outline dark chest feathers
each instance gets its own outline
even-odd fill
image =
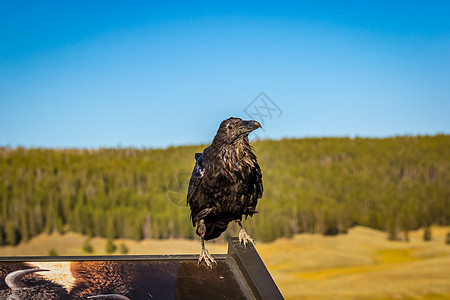
[[[252,153],[250,145],[244,143],[241,145],[224,145],[217,149],[207,148],[197,162],[196,168],[201,172],[201,178],[195,198],[197,205],[191,206],[193,216],[195,219],[195,214],[205,208],[214,207],[217,215],[231,215],[239,218],[243,215],[252,215],[256,210],[257,201],[262,195],[262,178],[261,171],[256,159],[256,156]]]

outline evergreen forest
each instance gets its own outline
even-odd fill
[[[244,222],[244,226],[256,241],[268,242],[280,237],[289,237],[296,233],[308,232],[329,235],[343,233],[356,224],[386,231],[386,238],[408,240],[408,230],[437,225],[450,225],[450,135],[436,135],[432,136],[404,136],[385,138],[311,138],[256,141],[252,143],[263,173],[264,195],[258,206],[259,213]],[[195,231],[189,218],[189,209],[186,205],[186,194],[189,177],[195,163],[194,154],[202,151],[205,145],[149,149],[121,148],[80,149],[0,148],[0,245],[15,245],[41,233],[73,231],[92,236],[141,240],[147,238],[196,238]],[[221,238],[236,234],[238,225],[230,224],[229,229]]]

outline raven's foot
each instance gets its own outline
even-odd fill
[[[218,264],[217,263],[213,257],[211,256],[206,248],[202,248],[201,252],[199,256],[198,263],[199,264],[204,260],[208,267],[210,267],[212,270],[212,263]]]
[[[245,229],[241,227],[241,229],[239,233],[239,242],[244,244],[244,246],[245,248],[250,241],[253,245],[254,243],[254,242],[252,238],[246,233]]]

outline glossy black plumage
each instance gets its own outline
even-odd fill
[[[262,174],[255,155],[252,151],[248,138],[248,133],[262,126],[257,121],[244,121],[238,118],[230,118],[222,122],[212,143],[202,152],[195,155],[196,163],[191,176],[187,197],[187,202],[191,210],[191,218],[194,226],[197,226],[197,234],[207,240],[216,238],[227,229],[229,222],[236,220],[241,220],[243,216],[252,216],[256,211],[258,199],[262,197],[263,191]],[[199,226],[203,221],[205,226]]]

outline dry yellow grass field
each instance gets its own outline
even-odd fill
[[[350,230],[348,234],[331,237],[307,234],[297,235],[290,239],[280,239],[271,243],[257,243],[256,247],[278,286],[286,299],[437,299],[450,299],[450,245],[445,245],[445,237],[450,228],[432,227],[433,239],[428,242],[422,240],[423,231],[410,232],[410,242],[397,242],[387,241],[385,233],[371,229],[357,226]],[[55,249],[59,255],[88,255],[81,250],[85,237],[74,233],[68,233],[64,235],[43,235],[14,247],[0,247],[0,256],[25,255],[48,255],[49,249]],[[124,243],[129,250],[129,254],[198,254],[201,244],[196,240],[147,240],[138,242],[127,240],[116,240],[114,244]],[[94,238],[90,241],[94,249],[93,255],[105,255],[106,240],[101,238]],[[227,245],[208,242],[207,246],[211,253],[226,253]]]
[[[386,240],[386,233],[362,227],[355,227],[346,235],[341,235],[333,237],[325,237],[317,235],[298,235],[291,239],[281,239],[271,244],[258,245],[258,250],[283,294],[288,299],[450,299],[450,245],[445,245],[445,238],[448,228],[433,228],[433,240],[425,243],[422,239],[423,232],[419,231],[410,233],[410,242],[394,242]]]

